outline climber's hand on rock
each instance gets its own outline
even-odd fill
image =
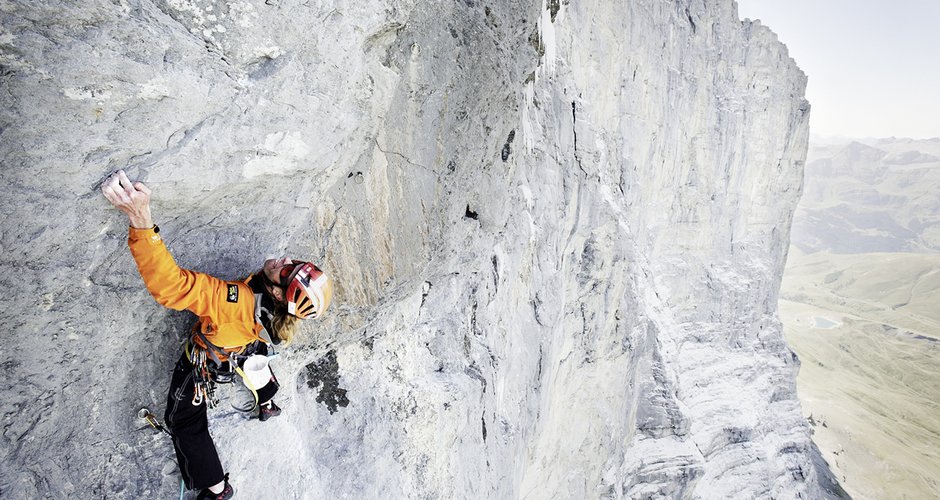
[[[151,190],[141,182],[131,182],[123,170],[119,170],[107,178],[101,185],[101,191],[111,204],[128,216],[131,227],[144,229],[153,227],[150,210],[150,204]]]

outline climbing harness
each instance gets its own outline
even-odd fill
[[[237,410],[243,412],[250,412],[257,408],[260,403],[258,393],[261,387],[251,381],[242,368],[246,360],[258,352],[261,341],[257,341],[244,347],[241,351],[233,352],[226,352],[209,341],[202,332],[196,330],[193,335],[198,337],[207,348],[202,348],[190,339],[185,347],[188,358],[193,366],[195,390],[192,405],[197,406],[205,402],[209,408],[215,408],[219,402],[216,392],[216,384],[232,383],[237,374],[252,394],[253,402],[241,406],[231,405]],[[271,371],[271,377],[277,385],[276,378]],[[277,354],[268,354],[267,357],[273,357]],[[265,343],[266,349],[270,348]],[[221,360],[227,358],[226,362]]]

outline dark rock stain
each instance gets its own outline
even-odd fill
[[[511,154],[511,145],[514,139],[515,131],[511,130],[503,147],[501,153],[501,158],[503,162],[506,162]]]
[[[499,290],[498,289],[499,272],[498,267],[498,259],[496,255],[493,255],[491,260],[493,269],[494,293]]]
[[[549,0],[548,7],[550,11],[551,17],[551,22],[554,23],[558,12],[560,9],[560,0]]]
[[[471,210],[471,209],[468,203],[465,212],[464,217],[469,219],[478,220],[478,213]]]
[[[339,407],[348,407],[349,401],[346,395],[346,390],[339,387],[340,380],[339,367],[336,356],[335,351],[329,351],[325,356],[318,360],[305,366],[303,374],[307,388],[320,390],[315,401],[325,404],[331,414],[335,413]]]
[[[730,427],[723,430],[728,443],[733,444],[748,442],[751,440],[751,430],[746,428]]]

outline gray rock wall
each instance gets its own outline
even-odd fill
[[[126,222],[97,192],[98,181],[118,167],[154,189],[154,216],[180,265],[226,278],[245,276],[266,257],[284,253],[316,259],[337,279],[335,303],[328,318],[304,325],[304,338],[275,360],[285,413],[269,423],[247,420],[226,406],[212,412],[212,433],[240,496],[247,498],[695,498],[824,496],[828,471],[813,464],[814,450],[795,395],[796,360],[784,343],[775,310],[793,210],[799,196],[808,129],[805,78],[767,28],[739,21],[732,1],[532,2],[415,2],[122,0],[67,4],[33,1],[3,3],[0,47],[3,233],[0,240],[8,340],[0,353],[5,378],[1,488],[3,497],[170,497],[179,487],[170,443],[134,417],[142,404],[162,411],[170,371],[192,316],[163,310],[146,293],[126,248]],[[246,397],[228,386],[229,403]]]

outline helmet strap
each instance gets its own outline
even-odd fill
[[[280,284],[274,282],[267,277],[266,273],[262,270],[260,273],[262,278],[263,283],[268,287],[265,291],[274,301],[276,303],[286,302],[286,298],[287,288]],[[281,298],[279,300],[272,289],[276,288],[282,290]]]

